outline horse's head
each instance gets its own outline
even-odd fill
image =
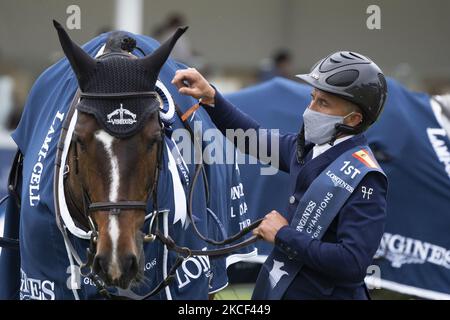
[[[158,163],[162,149],[162,128],[159,116],[159,108],[160,102],[155,92],[155,84],[160,70],[170,53],[177,40],[187,28],[180,28],[173,36],[150,55],[143,58],[137,58],[129,53],[129,42],[134,40],[122,33],[113,34],[107,42],[104,53],[95,59],[91,57],[72,41],[62,27],[55,22],[62,47],[77,77],[81,93],[81,97],[76,107],[78,116],[67,162],[70,169],[65,193],[67,198],[74,198],[71,210],[79,211],[80,223],[88,226],[97,233],[95,256],[92,266],[93,272],[97,274],[108,284],[127,288],[133,280],[138,280],[143,271],[144,258],[143,253],[143,235],[141,231],[146,213],[145,206],[149,196],[155,188]]]

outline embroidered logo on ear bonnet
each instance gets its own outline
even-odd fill
[[[116,125],[132,124],[137,122],[136,119],[136,114],[135,114],[128,110],[123,108],[123,106],[121,102],[120,107],[120,108],[115,110],[109,114],[107,116],[107,122]],[[124,115],[128,116],[130,118],[124,118]]]

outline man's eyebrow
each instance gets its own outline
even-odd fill
[[[314,90],[310,92],[311,97],[312,97],[316,99],[321,102],[325,102],[329,104],[330,102],[330,100],[323,94],[320,91]]]

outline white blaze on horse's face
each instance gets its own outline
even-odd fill
[[[120,231],[118,220],[118,217],[115,215],[109,215],[109,234],[111,239],[112,247],[112,256],[111,263],[108,270],[113,280],[119,279],[121,275],[121,270],[118,261],[118,242]]]
[[[117,202],[118,195],[119,191],[120,177],[119,166],[117,157],[114,153],[112,148],[115,138],[107,133],[103,130],[99,130],[95,135],[96,139],[102,143],[105,149],[107,155],[110,161],[111,170],[110,175],[109,202]]]
[[[99,130],[95,135],[96,139],[102,143],[104,147],[110,163],[109,182],[110,180],[109,193],[109,202],[117,202],[118,198],[120,182],[120,175],[118,159],[113,150],[113,145],[115,138],[107,133],[103,130]],[[112,249],[111,263],[108,270],[113,280],[120,278],[121,272],[118,260],[118,244],[120,232],[120,229],[117,215],[109,215],[109,224],[108,228],[110,239],[111,239]]]

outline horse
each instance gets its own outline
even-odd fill
[[[59,23],[54,22],[64,52],[76,74],[81,92],[75,108],[79,111],[67,157],[65,185],[65,196],[68,201],[69,212],[75,213],[81,226],[92,231],[92,240],[96,246],[91,269],[108,285],[116,286],[127,289],[132,281],[141,278],[144,269],[143,234],[140,230],[143,226],[147,204],[150,195],[155,191],[158,174],[158,166],[161,159],[163,128],[159,115],[159,103],[154,89],[159,72],[179,37],[185,32],[186,28],[179,28],[172,38],[163,43],[153,54],[139,59],[129,54],[135,46],[127,47],[132,40],[120,34],[113,34],[107,41],[104,52],[94,60],[72,41]],[[132,117],[123,118],[124,114]],[[118,115],[115,121],[110,120]]]
[[[226,211],[215,215],[224,205],[214,199],[220,197],[209,192],[208,181],[217,184],[217,178],[211,177],[212,170],[196,164],[189,181],[177,182],[183,175],[178,173],[178,165],[184,161],[176,153],[177,148],[170,137],[171,125],[162,116],[161,107],[168,102],[177,108],[173,121],[180,123],[184,113],[173,101],[167,87],[159,80],[160,72],[178,38],[185,32],[187,28],[179,28],[173,36],[150,54],[140,57],[132,53],[138,50],[135,38],[124,32],[114,32],[109,35],[103,48],[94,58],[72,41],[62,26],[54,20],[54,25],[67,60],[59,62],[40,77],[48,81],[52,70],[66,79],[61,88],[36,102],[34,97],[43,89],[38,80],[30,95],[30,103],[38,106],[47,98],[57,110],[36,160],[24,153],[27,148],[21,141],[29,139],[28,127],[37,127],[28,121],[41,121],[46,115],[41,113],[38,118],[26,115],[17,131],[24,132],[24,138],[14,137],[23,152],[23,168],[44,168],[33,173],[33,169],[24,170],[24,184],[29,183],[30,188],[21,193],[22,199],[28,197],[30,201],[24,205],[45,207],[45,214],[22,215],[20,229],[22,258],[20,264],[21,298],[30,298],[31,284],[34,279],[41,279],[42,291],[38,298],[67,298],[71,290],[75,298],[130,298],[135,299],[185,297],[199,298],[216,286],[221,289],[226,283],[226,256],[238,250],[247,254],[252,252],[244,248],[256,241],[255,237],[248,237],[242,242],[236,242],[256,226],[250,226],[238,231],[234,236],[227,238],[221,229],[222,240],[213,240],[203,234],[208,233],[212,223],[222,227]],[[31,267],[28,261],[36,250],[47,255],[34,261],[61,260],[65,250],[68,258],[67,290],[59,296],[54,287],[62,286],[63,276],[49,279],[49,264],[41,267]],[[45,234],[37,233],[45,244],[27,239],[30,222],[38,230],[40,225],[54,225],[48,215],[51,201],[54,205],[54,219],[61,235],[56,235],[54,226],[46,229],[50,239],[45,239]],[[44,162],[47,156],[50,163],[54,162],[53,180]],[[76,78],[77,89],[72,98],[65,94],[73,88],[73,73]],[[76,266],[87,290],[79,291]],[[71,106],[59,110],[59,94]],[[175,189],[184,188],[189,197],[177,197]],[[41,247],[53,245],[54,252],[43,252]],[[54,196],[44,197],[43,190],[53,190]],[[184,218],[178,212],[183,205],[187,207]],[[180,124],[193,133],[186,120]],[[54,143],[56,132],[61,132],[58,143]],[[175,278],[178,287],[169,286]],[[45,221],[26,221],[43,217]],[[67,70],[65,61],[69,62],[71,70]],[[169,221],[173,215],[173,227]],[[161,244],[153,244],[157,238]],[[162,272],[157,269],[163,263]],[[227,201],[226,206],[234,205]]]

